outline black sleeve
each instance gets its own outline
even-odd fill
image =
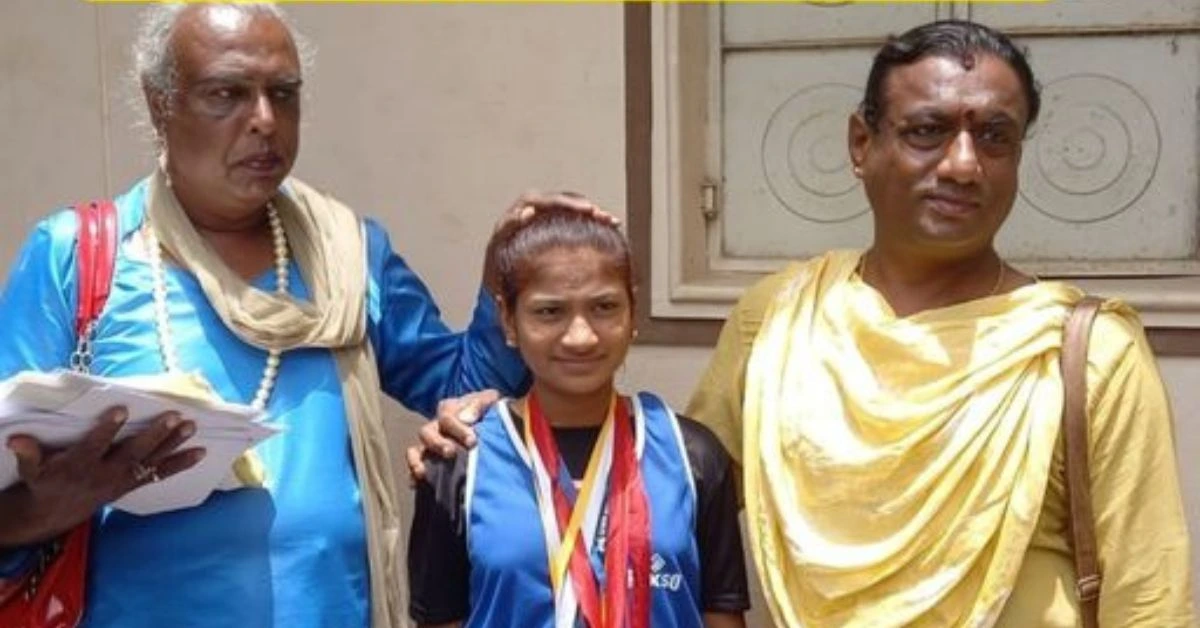
[[[703,612],[740,613],[750,608],[750,602],[737,499],[736,476],[732,469],[731,459],[712,432],[700,423],[681,416],[679,422],[695,484],[697,497],[696,528],[695,532],[701,567],[701,590],[702,608]]]
[[[428,475],[416,488],[414,513],[407,556],[410,593],[409,614],[417,624],[437,624],[464,620],[469,613],[469,578],[470,570],[465,539],[465,522],[462,517],[467,453],[461,453],[453,459],[447,460],[428,455],[425,460]]]

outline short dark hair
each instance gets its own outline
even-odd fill
[[[877,131],[885,106],[883,91],[886,78],[895,67],[911,64],[931,56],[957,59],[968,70],[977,62],[976,55],[993,55],[1006,62],[1016,73],[1021,83],[1028,108],[1027,128],[1033,124],[1040,110],[1040,88],[1036,82],[1024,52],[1002,33],[981,24],[960,20],[940,20],[916,27],[898,36],[891,37],[876,54],[868,77],[863,99],[859,106],[859,112],[871,130]]]
[[[616,226],[589,213],[567,208],[550,207],[538,209],[534,215],[523,223],[511,222],[493,235],[487,247],[484,282],[492,295],[503,299],[509,309],[514,307],[520,293],[534,277],[538,269],[533,266],[533,261],[539,254],[556,249],[590,248],[608,257],[612,268],[622,280],[632,307],[634,301],[633,266],[628,242]]]

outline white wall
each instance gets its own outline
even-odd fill
[[[464,324],[475,297],[483,243],[505,205],[527,186],[583,191],[617,214],[624,214],[624,108],[622,7],[618,4],[540,5],[298,5],[290,11],[319,49],[315,71],[309,78],[299,176],[334,193],[362,212],[377,216],[390,230],[395,245],[434,290],[451,324]],[[136,7],[91,5],[73,0],[6,0],[0,6],[0,182],[5,205],[0,220],[0,268],[6,268],[31,223],[54,206],[120,191],[147,170],[147,143],[136,129],[123,80]],[[1193,529],[1200,525],[1200,425],[1199,360],[1167,359],[1161,363],[1175,400],[1184,482]],[[682,408],[707,358],[708,350],[637,347],[631,355],[624,377],[630,387],[653,388]],[[414,418],[398,420],[397,444],[406,441]]]

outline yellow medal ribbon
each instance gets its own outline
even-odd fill
[[[617,398],[615,391],[608,407],[607,415],[596,443],[593,447],[578,496],[571,508],[571,516],[566,530],[560,539],[559,547],[553,549],[549,556],[549,568],[553,590],[556,596],[560,589],[573,552],[587,507],[595,491],[604,450],[610,442]],[[527,451],[532,455],[541,455],[534,438],[532,428],[533,418],[529,410],[529,401],[527,396],[522,402],[522,413],[525,418],[524,425],[524,434]],[[553,495],[544,496],[539,492],[535,492],[543,508],[548,506],[542,500],[549,499],[548,507],[555,513]],[[545,469],[553,482],[557,470]],[[557,515],[552,519],[557,522]]]

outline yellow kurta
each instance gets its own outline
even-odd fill
[[[934,625],[1073,626],[1078,622],[1072,559],[1067,542],[1061,443],[1056,446],[1063,391],[1058,369],[1062,322],[1081,293],[1063,283],[1043,282],[1002,295],[900,318],[853,272],[860,253],[835,252],[770,276],[746,293],[727,321],[713,358],[690,405],[688,414],[709,426],[744,467],[748,525],[756,566],[778,625]],[[1128,308],[1110,302],[1095,323],[1088,359],[1091,473],[1103,583],[1100,610],[1102,626],[1194,626],[1190,597],[1188,540],[1179,487],[1167,398],[1139,322]]]

